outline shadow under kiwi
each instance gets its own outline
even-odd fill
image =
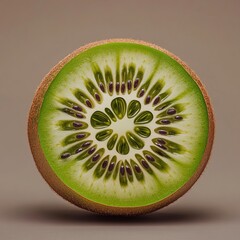
[[[217,221],[222,218],[220,211],[212,208],[200,208],[186,207],[172,206],[164,208],[152,213],[145,215],[127,217],[119,216],[109,216],[101,215],[97,214],[73,207],[72,206],[44,204],[45,205],[22,205],[6,210],[5,215],[7,219],[17,221],[43,223],[73,224],[84,225],[84,224],[91,225],[147,225],[170,224],[177,224],[186,223],[190,224],[213,221]]]

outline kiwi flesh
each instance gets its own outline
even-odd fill
[[[133,215],[142,214],[154,211],[167,205],[176,200],[189,190],[202,173],[209,159],[214,136],[214,121],[212,108],[206,90],[195,73],[183,62],[173,54],[155,45],[141,41],[126,39],[114,39],[92,43],[80,48],[61,61],[45,76],[36,93],[29,113],[28,134],[31,150],[38,169],[49,185],[61,196],[70,202],[85,209],[99,213],[117,215]]]

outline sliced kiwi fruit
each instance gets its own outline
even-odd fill
[[[28,134],[32,153],[39,171],[51,187],[62,197],[80,207],[102,214],[133,215],[151,212],[165,206],[174,201],[187,192],[199,177],[206,166],[211,151],[214,134],[214,122],[212,109],[209,98],[204,87],[195,73],[183,62],[173,54],[155,45],[140,41],[125,39],[114,39],[92,43],[77,50],[58,63],[44,78],[35,95],[29,115]]]

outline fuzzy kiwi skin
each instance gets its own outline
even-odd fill
[[[172,53],[153,44],[142,41],[130,39],[110,39],[91,43],[76,50],[61,61],[45,76],[36,92],[30,109],[28,121],[28,137],[31,150],[33,156],[37,167],[42,176],[53,190],[68,201],[82,208],[98,213],[106,215],[124,215],[122,216],[139,215],[149,213],[168,205],[176,200],[186,193],[190,189],[200,176],[204,170],[208,162],[211,152],[214,137],[215,123],[212,106],[208,95],[205,88],[198,77],[185,63]],[[207,107],[209,123],[209,132],[207,145],[202,159],[194,175],[190,178],[188,182],[177,191],[159,202],[145,206],[137,207],[117,207],[109,206],[91,201],[78,194],[62,182],[53,171],[45,157],[39,141],[38,132],[38,119],[44,96],[49,86],[55,77],[65,64],[69,62],[74,57],[90,48],[107,43],[116,43],[118,42],[135,43],[151,47],[161,51],[168,55],[179,63],[189,74],[195,82],[196,82],[202,93]]]

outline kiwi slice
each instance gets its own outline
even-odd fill
[[[92,43],[77,50],[58,63],[43,80],[35,95],[29,115],[28,134],[32,153],[39,171],[51,187],[60,195],[67,200],[81,207],[98,213],[124,215],[142,214],[153,211],[169,204],[184,194],[196,181],[206,166],[211,151],[214,134],[214,124],[212,108],[206,91],[196,74],[184,63],[177,57],[165,50],[155,45],[140,41],[125,39],[115,39]]]

